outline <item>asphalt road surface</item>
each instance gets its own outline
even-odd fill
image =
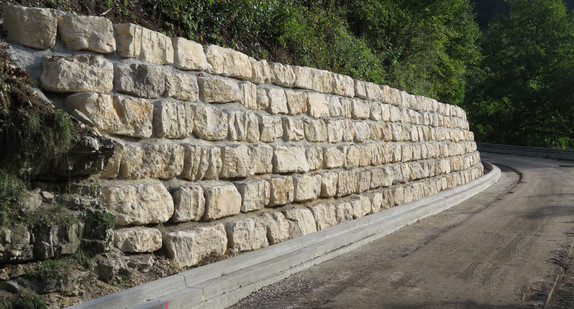
[[[482,159],[498,165],[503,171],[501,180],[485,191],[447,211],[418,222],[351,252],[292,276],[273,285],[264,288],[239,302],[233,308],[487,308],[574,308],[574,263],[571,258],[574,241],[574,162],[559,161],[504,155],[482,154]]]

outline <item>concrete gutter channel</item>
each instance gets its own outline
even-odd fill
[[[424,218],[436,214],[456,205],[484,190],[500,179],[502,171],[496,166],[483,162],[485,170],[490,170],[486,175],[472,182],[411,203],[398,206],[323,230],[265,248],[194,269],[70,307],[74,309],[87,308],[131,308],[135,309],[196,308],[223,308],[234,304],[258,289],[281,280],[293,274],[357,248]]]

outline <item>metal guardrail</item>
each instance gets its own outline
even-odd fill
[[[553,159],[574,161],[574,150],[568,150],[558,149],[539,147],[531,147],[497,144],[481,143],[477,143],[478,150],[481,152],[486,152],[506,154],[537,157]]]

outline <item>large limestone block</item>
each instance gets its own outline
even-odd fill
[[[270,64],[265,60],[257,60],[253,58],[250,58],[251,65],[252,69],[252,74],[251,81],[256,84],[267,84],[272,82],[274,73],[272,68]]]
[[[235,80],[222,78],[218,77],[200,77],[198,79],[200,98],[203,102],[208,103],[224,103],[240,101],[242,99],[240,90],[239,85]]]
[[[249,212],[259,210],[264,208],[269,203],[270,197],[270,189],[271,191],[270,183],[265,180],[260,179],[256,180],[251,180],[239,182],[234,183],[242,197],[242,201],[241,212]]]
[[[370,188],[373,189],[385,187],[388,187],[392,185],[393,179],[391,170],[387,167],[380,167],[382,168],[378,168],[370,170],[371,174],[370,180],[371,178]]]
[[[228,130],[228,139],[232,141],[247,141],[251,143],[259,142],[260,138],[259,123],[259,119],[255,113],[247,111],[234,110],[227,112],[229,121]]]
[[[287,98],[283,89],[279,88],[275,88],[259,87],[257,91],[261,91],[267,95],[269,103],[268,111],[272,114],[287,114],[289,111],[287,105]]]
[[[222,223],[210,226],[201,226],[192,228],[188,230],[178,231],[172,231],[166,232],[163,236],[163,240],[167,254],[177,267],[187,267],[196,265],[205,258],[211,255],[223,255],[227,249],[228,242],[225,229]]]
[[[318,119],[304,119],[304,130],[307,141],[312,142],[324,142],[327,138],[327,126],[324,120]]]
[[[283,127],[284,137],[283,137],[285,141],[301,141],[304,137],[304,125],[302,120],[300,119],[289,117],[283,117],[282,120]]]
[[[208,63],[211,65],[213,73],[225,76],[238,78],[245,80],[249,80],[253,74],[249,57],[243,53],[230,49],[214,45],[205,46],[205,52]]]
[[[314,171],[322,169],[323,165],[323,148],[321,147],[306,147],[305,151],[307,162],[309,166],[309,171]]]
[[[368,170],[361,170],[357,172],[358,174],[358,184],[357,188],[359,194],[360,193],[370,190],[371,172]]]
[[[329,98],[328,96],[329,109],[329,113],[331,118],[343,117],[342,111],[342,109],[341,100],[336,96],[330,96]]]
[[[337,192],[336,196],[339,197],[346,196],[352,194],[358,193],[358,188],[359,174],[355,171],[340,171],[338,174],[338,181]]]
[[[174,51],[174,66],[179,69],[184,70],[209,70],[210,66],[207,61],[202,45],[196,42],[185,39],[185,38],[178,37],[176,38],[172,38],[172,43]]]
[[[174,63],[174,51],[171,38],[158,32],[150,30],[141,26],[129,23],[113,25],[117,36],[117,51],[120,56],[128,58],[136,58],[143,61],[161,65]]]
[[[371,133],[371,128],[370,124],[364,121],[360,121],[360,122],[355,123],[355,131],[354,142],[359,143],[363,143],[370,139]]]
[[[141,225],[162,223],[167,222],[174,212],[174,204],[171,196],[165,187],[160,183],[152,182],[154,183],[132,184],[109,186],[102,188],[103,200],[104,205],[114,216],[118,225],[122,226],[127,225]]]
[[[280,64],[281,63],[271,63],[271,67],[273,72],[272,83],[279,86],[290,88],[294,85],[296,77],[295,72],[292,66]]]
[[[241,196],[237,189],[233,184],[216,183],[214,184],[209,184],[203,185],[204,192],[206,203],[204,218],[205,221],[210,221],[240,213],[242,201]]]
[[[260,109],[257,103],[257,86],[253,83],[246,81],[239,83],[240,93],[240,101],[244,106],[247,109],[257,110]]]
[[[199,221],[203,218],[205,211],[205,199],[203,189],[200,185],[191,185],[190,186],[180,187],[173,192],[174,208],[174,213],[171,219],[174,222]]]
[[[184,160],[184,167],[181,176],[189,180],[195,181],[205,179],[213,180],[218,178],[222,166],[221,151],[219,147],[205,147],[188,144],[184,144],[185,159]]]
[[[101,56],[97,55],[82,54],[78,54],[70,57],[54,57],[45,59],[43,63],[43,70],[40,79],[41,86],[43,90],[55,92],[85,92],[108,93],[112,91],[113,87],[113,79],[114,75],[113,64]]]
[[[332,120],[327,123],[327,139],[329,143],[338,143],[342,141],[345,127],[345,122],[342,120]]]
[[[366,215],[371,213],[372,206],[369,197],[361,195],[362,196],[358,196],[351,199],[350,203],[353,209],[353,218],[356,219],[363,217]]]
[[[185,138],[192,135],[194,123],[194,114],[191,105],[167,101],[159,101],[155,103],[153,120],[155,132],[155,135],[160,138]]]
[[[125,147],[124,153],[121,164],[120,173],[121,177],[128,179],[140,179],[149,178],[170,179],[179,176],[182,172],[184,164],[184,149],[181,145],[167,144],[147,144],[145,145],[129,145]]]
[[[381,208],[383,209],[387,209],[395,206],[394,195],[393,197],[393,192],[391,189],[387,189],[382,191],[382,201]]]
[[[294,82],[293,87],[297,88],[308,89],[313,89],[312,73],[311,68],[307,67],[296,66],[292,66],[292,68],[296,77]]]
[[[349,145],[347,146],[341,146],[337,147],[345,154],[345,159],[344,166],[346,169],[350,169],[355,168],[360,166],[360,152],[358,147],[354,145]]]
[[[346,154],[340,149],[336,147],[328,147],[324,149],[324,167],[328,169],[336,168],[340,168],[341,167],[345,164],[346,160]]]
[[[282,211],[286,218],[289,222],[290,228],[290,238],[294,238],[313,233],[317,231],[317,227],[312,213],[309,209],[305,208],[293,208]]]
[[[333,93],[333,84],[334,74],[328,71],[311,68],[311,78],[312,82],[311,84],[312,90],[323,93]]]
[[[271,213],[265,213],[261,214],[260,219],[267,228],[267,237],[270,244],[276,244],[289,239],[290,233],[289,227],[289,222],[281,212],[273,212]]]
[[[171,72],[166,75],[166,82],[165,84],[166,90],[165,94],[169,97],[182,101],[195,102],[199,101],[199,89],[196,76],[191,74],[176,72]]]
[[[268,87],[256,87],[256,91],[257,95],[256,100],[256,105],[251,109],[266,110],[269,108],[270,102],[268,92]]]
[[[227,223],[226,228],[228,240],[228,247],[235,252],[251,251],[266,247],[269,245],[267,237],[267,229],[263,222],[258,217],[253,217],[245,219]]]
[[[353,119],[368,119],[370,116],[370,102],[368,101],[363,100],[359,99],[356,99],[352,100],[352,115]]]
[[[378,166],[388,162],[385,161],[384,149],[384,145],[380,143],[373,143],[366,145],[367,156],[369,156],[370,165],[374,166]]]
[[[287,89],[285,92],[287,100],[287,104],[290,115],[298,115],[307,112],[307,98],[309,94],[308,92],[304,91],[291,90]]]
[[[332,204],[318,204],[311,207],[310,208],[316,222],[317,230],[321,230],[337,225],[338,223],[336,215],[336,207]]]
[[[348,119],[352,119],[353,102],[358,99],[354,98],[340,98],[341,110],[341,117]]]
[[[379,85],[372,83],[368,82],[370,83],[365,83],[366,96],[368,100],[375,101],[382,101],[384,96],[382,91]]]
[[[304,202],[314,200],[318,198],[321,192],[321,175],[296,175],[292,177],[295,191],[294,202]]]
[[[329,109],[329,104],[325,95],[320,93],[310,93],[307,98],[308,110],[309,115],[315,118],[320,118],[325,119],[329,118],[330,114]]]
[[[324,197],[328,198],[336,196],[338,181],[338,173],[334,172],[325,172],[320,175],[321,177],[321,188],[320,197]]]
[[[59,32],[62,39],[68,48],[76,50],[90,50],[101,53],[110,53],[115,51],[116,47],[116,42],[114,37],[113,26],[110,20],[104,17],[96,16],[80,16],[72,14],[62,16],[58,17],[59,27]]]
[[[284,176],[282,177],[274,177],[267,180],[270,184],[270,200],[268,206],[275,206],[288,204],[294,201],[294,189],[293,180],[291,176]]]
[[[354,214],[353,206],[348,202],[341,202],[336,204],[335,205],[335,211],[336,219],[339,224],[345,222],[353,220],[353,212]]]
[[[228,134],[228,127],[229,123],[227,114],[220,110],[214,107],[202,104],[197,104],[192,107],[195,115],[193,133],[199,138],[210,141],[222,140],[226,138]]]
[[[370,108],[370,119],[374,121],[381,121],[382,119],[382,108],[383,104],[379,102],[376,102],[372,101],[374,102],[369,102]]]
[[[365,84],[365,82],[358,80],[354,80],[354,87],[355,97],[363,99],[365,99],[367,98],[367,94]]]
[[[348,119],[344,119],[343,122],[343,141],[348,142],[353,142],[355,138],[356,132],[356,123],[352,120]]]
[[[280,139],[283,135],[283,130],[282,121],[280,117],[276,117],[263,115],[259,115],[260,136],[260,140],[264,142],[273,142],[278,139]]]
[[[307,161],[305,152],[305,148],[301,146],[276,146],[274,150],[273,163],[273,173],[303,173],[309,171],[309,167]]]
[[[252,153],[252,163],[255,174],[268,174],[272,172],[273,166],[272,162],[274,150],[273,147],[266,145],[251,145]]]
[[[99,175],[104,178],[116,178],[119,174],[120,167],[123,154],[125,146],[123,142],[116,140],[114,140],[115,143],[114,152],[110,158],[108,159],[108,163],[104,169]]]
[[[115,246],[124,252],[135,253],[150,253],[159,250],[162,246],[162,234],[158,229],[154,228],[135,227],[133,228],[122,228],[114,231],[114,238]]]
[[[147,138],[152,136],[153,129],[152,123],[153,115],[153,106],[148,100],[122,96],[113,96],[94,93],[81,93],[69,96],[65,99],[65,104],[72,114],[103,133],[108,133],[113,134]]]
[[[245,145],[237,145],[233,146],[226,146],[221,149],[222,159],[222,167],[220,173],[220,178],[227,178],[246,177],[254,175],[254,171],[252,161],[253,161],[252,152],[250,147]]]
[[[124,64],[120,63],[115,65],[115,86],[117,91],[133,95],[144,98],[158,98],[162,96],[166,89],[166,75],[163,67],[143,64],[138,64],[134,63],[130,64]]]
[[[3,28],[7,33],[7,40],[30,47],[38,49],[47,49],[51,48],[55,45],[57,33],[57,27],[58,23],[56,10],[40,8],[31,8],[8,4],[5,2],[3,9]]]
[[[337,74],[333,74],[332,89],[332,93],[337,95],[349,97],[355,97],[355,92],[354,81],[351,77],[343,75]]]

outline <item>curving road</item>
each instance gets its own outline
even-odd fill
[[[560,161],[483,153],[482,159],[496,164],[504,171],[501,180],[485,191],[451,209],[407,227],[356,250],[314,267],[261,290],[238,303],[234,308],[495,308],[574,308],[574,263],[571,258],[574,241],[574,162]]]

